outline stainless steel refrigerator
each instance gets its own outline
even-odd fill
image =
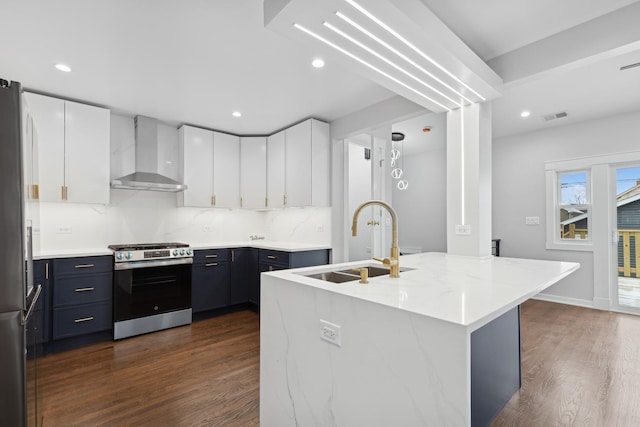
[[[21,84],[0,79],[0,223],[2,240],[0,246],[0,424],[10,426],[39,425],[37,412],[38,390],[34,369],[37,365],[29,345],[31,314],[38,301],[41,290],[40,285],[33,287],[33,230],[32,217],[37,210],[37,185],[32,182],[34,171],[34,149],[37,144],[32,122],[23,109]]]

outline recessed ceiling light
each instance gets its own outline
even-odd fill
[[[523,118],[529,117],[531,113],[529,112],[531,111],[525,110],[521,112],[520,115]]]
[[[238,118],[242,116],[241,112],[237,111],[234,111],[232,114],[232,116]]]
[[[55,68],[63,72],[70,72],[72,71],[70,67],[68,65],[60,63],[56,64],[55,63]]]
[[[317,58],[312,61],[312,66],[315,68],[320,68],[324,67],[325,63],[324,60],[320,58]]]

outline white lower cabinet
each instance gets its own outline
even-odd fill
[[[266,188],[266,161],[267,141],[267,137],[240,137],[240,179],[241,207],[249,209],[262,209],[266,208],[267,197]]]
[[[26,92],[25,95],[38,136],[39,178],[39,200],[47,202],[56,202],[63,201],[83,203],[109,204],[110,190],[110,111],[107,109]]]

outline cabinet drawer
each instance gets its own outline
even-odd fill
[[[72,277],[56,278],[54,282],[54,307],[66,306],[79,304],[94,303],[102,301],[110,301],[112,297],[112,273],[101,273],[101,274]]]
[[[228,260],[228,249],[208,249],[206,250],[198,250],[194,251],[194,258],[193,260],[194,264],[208,263],[217,262],[223,262]]]
[[[96,257],[82,257],[74,258],[54,259],[54,266],[55,276],[74,274],[90,274],[102,272],[112,272],[114,262],[112,256],[100,256]]]
[[[286,267],[289,267],[290,263],[290,258],[291,254],[287,252],[271,250],[267,250],[261,249],[259,256],[259,263],[276,264]]]
[[[112,328],[112,305],[110,301],[105,303],[92,304],[75,307],[59,308],[54,310],[53,317],[53,338],[57,339],[86,334],[106,330]]]

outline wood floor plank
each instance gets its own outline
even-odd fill
[[[259,316],[253,311],[241,311],[196,322],[191,325],[115,342],[107,342],[45,356],[41,362],[44,427],[103,426],[259,426]],[[640,426],[640,317],[532,300],[522,305],[522,386],[493,422],[492,426]]]
[[[107,342],[45,356],[40,366],[44,426],[247,426],[258,425],[259,381],[259,315],[252,311],[242,311],[196,322],[190,325],[114,342]]]

